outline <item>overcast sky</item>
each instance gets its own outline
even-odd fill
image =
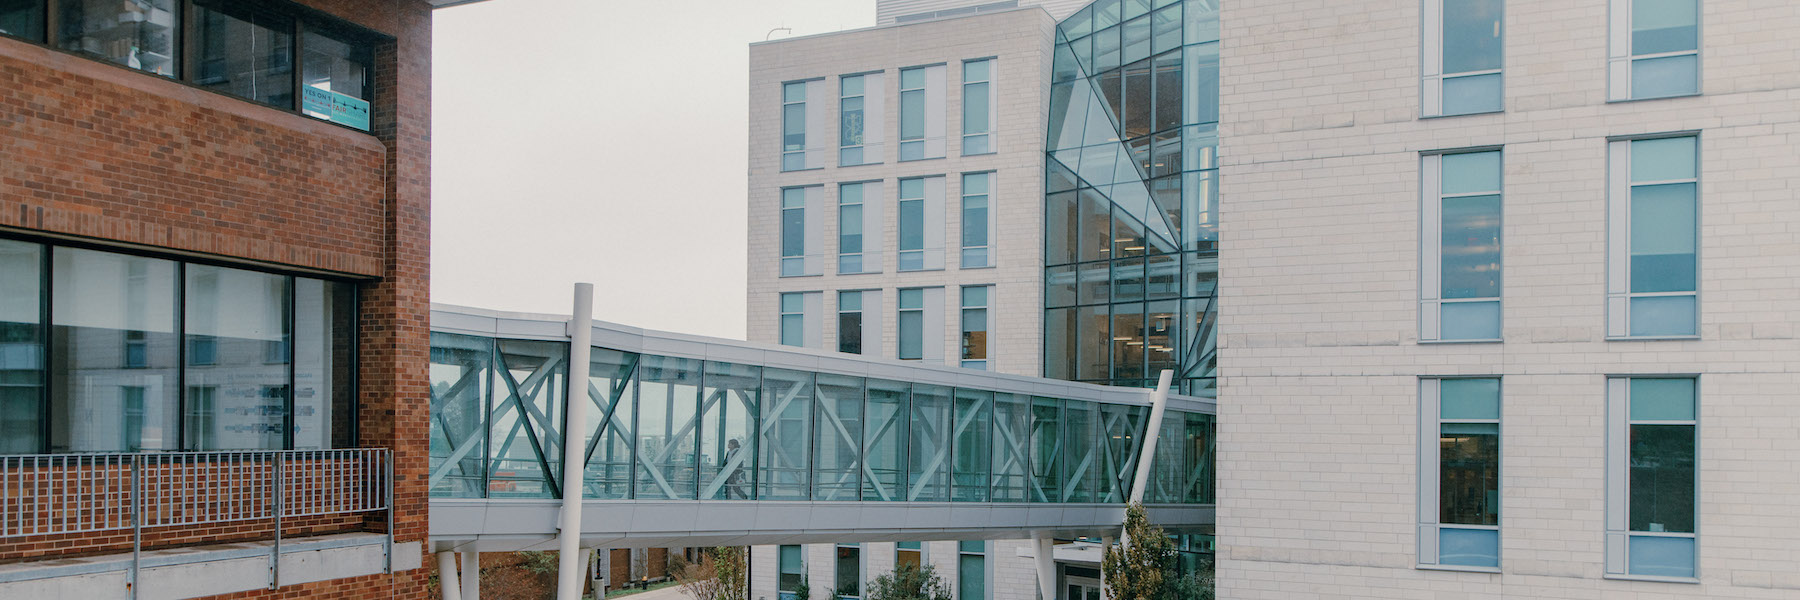
[[[434,44],[432,301],[510,311],[568,314],[573,282],[596,284],[595,318],[640,327],[742,339],[745,330],[747,46],[779,26],[793,28],[774,37],[809,35],[874,25],[874,0],[493,0],[436,11]]]

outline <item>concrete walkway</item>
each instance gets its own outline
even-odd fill
[[[620,597],[620,600],[693,600],[682,592],[683,588],[678,584],[662,588],[628,595]]]

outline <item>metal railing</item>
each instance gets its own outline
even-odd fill
[[[133,556],[127,582],[131,597],[135,598],[144,528],[205,525],[249,521],[269,521],[273,525],[270,574],[271,589],[280,587],[282,519],[382,511],[386,515],[385,571],[392,571],[393,521],[392,491],[393,469],[390,451],[383,448],[365,449],[25,455],[0,455],[0,541],[29,536],[52,536],[125,529],[132,530]]]

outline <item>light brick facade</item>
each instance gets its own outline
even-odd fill
[[[1800,249],[1800,216],[1791,194],[1800,171],[1800,48],[1790,38],[1800,16],[1789,3],[1702,1],[1702,96],[1607,103],[1607,3],[1516,0],[1505,3],[1505,113],[1420,120],[1420,1],[1352,2],[1235,0],[1224,7],[1222,65],[1221,368],[1219,430],[1219,597],[1237,600],[1323,598],[1800,598],[1800,510],[1800,407],[1790,393],[1800,376],[1794,256]],[[1604,579],[1606,376],[1626,374],[1699,374],[1698,584]],[[1607,159],[1609,137],[1696,131],[1700,142],[1700,332],[1696,340],[1606,341]],[[1501,565],[1499,574],[1416,569],[1419,376],[1489,375],[1502,377]],[[1498,146],[1504,151],[1504,343],[1419,344],[1420,152]]]

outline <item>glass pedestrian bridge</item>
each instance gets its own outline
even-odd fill
[[[567,423],[572,322],[567,317],[505,313],[438,305],[432,310],[430,438],[431,534],[439,550],[484,551],[542,548],[553,541],[563,488],[565,443],[580,443],[583,547],[792,543],[838,540],[969,539],[1024,537],[1034,532],[1081,536],[1116,530],[1136,472],[1150,416],[1152,390],[1102,386],[646,330],[595,321],[592,325],[585,416],[579,424]],[[1169,395],[1143,500],[1165,529],[1210,532],[1213,518],[1214,403],[1209,399]]]

